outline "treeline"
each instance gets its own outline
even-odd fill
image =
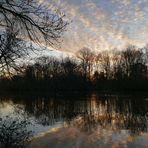
[[[10,79],[1,78],[0,83],[0,90],[23,91],[67,91],[77,91],[100,90],[148,90],[148,46],[138,50],[135,46],[129,46],[124,50],[120,51],[116,50],[110,52],[106,51],[98,53],[94,53],[94,52],[87,48],[83,48],[76,54],[76,58],[72,58],[68,57],[61,60],[51,57],[41,57],[36,59],[35,63],[23,67],[22,69],[23,73],[15,75]]]

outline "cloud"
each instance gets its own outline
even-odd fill
[[[130,4],[130,0],[120,0],[119,2],[122,4],[126,5],[126,6]]]
[[[63,36],[63,41],[61,45],[59,50],[62,50],[74,52],[85,46],[86,46],[94,50],[104,50],[118,48],[120,49],[123,48],[129,44],[133,44],[140,47],[148,42],[148,36],[146,32],[148,32],[148,13],[147,15],[148,7],[147,0],[137,0],[133,1],[129,0],[111,0],[113,1],[104,0],[102,3],[102,0],[76,0],[78,1],[70,0],[46,0],[46,5],[50,4],[49,7],[53,7],[60,8],[61,11],[66,14],[67,19],[71,22]],[[40,2],[45,2],[45,0],[43,1],[40,0]],[[103,2],[106,4],[104,6]]]

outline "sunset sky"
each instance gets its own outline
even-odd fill
[[[63,39],[60,50],[70,51],[75,52],[83,47],[87,47],[93,50],[109,50],[117,48],[118,49],[122,49],[129,44],[135,45],[138,47],[142,47],[148,43],[148,0],[39,0],[41,3],[45,3],[50,9],[51,3],[55,7],[59,8],[63,12],[65,13],[67,19],[71,22],[67,28],[67,30],[64,34]]]

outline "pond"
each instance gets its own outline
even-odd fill
[[[88,95],[65,95],[67,96],[58,95],[50,97],[26,96],[21,97],[21,96],[6,97],[6,96],[1,97],[0,102],[0,118],[4,118],[6,116],[11,116],[12,118],[19,117],[20,119],[25,117],[26,119],[32,123],[28,125],[27,130],[33,130],[33,137],[29,146],[30,148],[34,148],[40,147],[44,148],[48,147],[65,148],[90,147],[94,148],[101,147],[109,148],[124,147],[131,147],[135,148],[148,147],[148,95],[136,94],[120,95],[122,94],[103,94],[93,93]]]

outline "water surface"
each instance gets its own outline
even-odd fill
[[[88,95],[75,96],[71,95],[67,96],[41,97],[34,96],[28,97],[14,96],[16,97],[1,97],[0,102],[0,119],[7,115],[15,118],[16,116],[22,118],[25,116],[32,124],[28,126],[28,130],[32,130],[34,135],[33,139],[29,147],[57,147],[61,148],[78,147],[106,147],[110,148],[119,147],[148,147],[148,132],[147,134],[148,126],[148,96],[140,94],[141,95],[134,95],[130,94],[126,95],[113,95],[92,93]]]

